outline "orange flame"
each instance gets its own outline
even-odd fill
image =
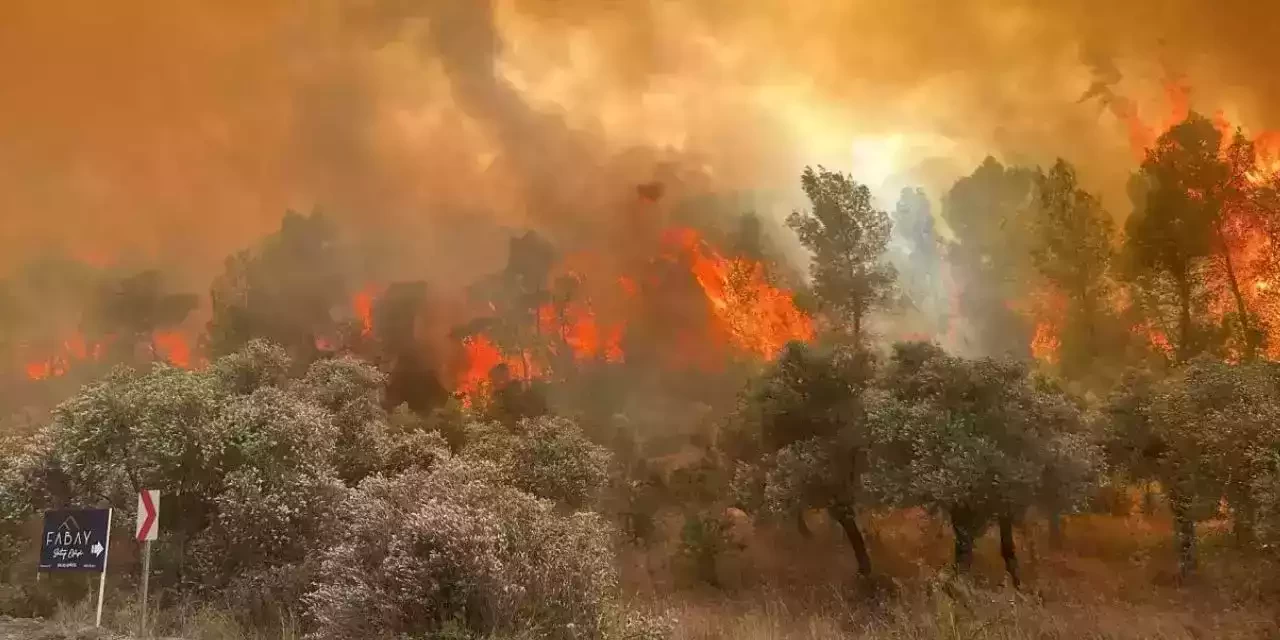
[[[169,331],[167,332],[158,332],[154,335],[153,339],[157,355],[174,366],[186,369],[192,368],[192,351],[185,336],[178,332]]]
[[[693,275],[709,301],[715,318],[739,350],[772,360],[790,340],[811,341],[814,336],[813,320],[797,308],[791,293],[773,286],[767,280],[764,264],[742,259],[726,259],[708,245],[693,228],[676,228],[668,231],[665,238],[667,244],[682,249],[690,262]]]
[[[667,230],[660,239],[666,261],[685,265],[705,298],[711,336],[704,333],[706,329],[676,331],[664,346],[663,359],[670,366],[710,365],[705,355],[724,360],[728,352],[716,350],[720,345],[760,358],[774,358],[790,340],[812,341],[815,333],[812,319],[797,308],[791,293],[770,283],[764,264],[750,260],[726,258],[709,246],[696,230],[682,227]],[[562,348],[573,362],[599,361],[613,363],[626,361],[622,344],[626,335],[626,323],[604,317],[590,296],[584,295],[565,303],[546,303],[537,309],[538,334],[555,338],[544,348],[552,357]],[[465,397],[485,393],[491,370],[506,363],[513,379],[526,380],[560,373],[528,351],[516,354],[505,353],[487,336],[480,334],[463,339],[462,354],[464,361],[456,378],[456,389]],[[614,277],[615,287],[606,291],[594,291],[630,305],[644,304],[651,279],[624,275]],[[576,268],[562,265],[555,274],[574,279],[584,291],[588,286],[581,274],[599,272],[590,254],[573,254],[565,260]],[[614,307],[613,316],[621,315]]]
[[[88,344],[82,334],[78,330],[60,342],[49,355],[27,359],[23,367],[26,377],[32,381],[60,377],[66,375],[76,363],[101,359],[105,345],[101,343]]]
[[[352,307],[355,314],[360,323],[361,331],[361,336],[367,337],[371,335],[373,330],[373,320],[372,316],[373,304],[374,299],[377,292],[375,287],[371,285],[364,288],[353,297],[352,303]]]

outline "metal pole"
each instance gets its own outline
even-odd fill
[[[142,587],[141,606],[142,606],[141,619],[141,633],[143,637],[149,637],[147,625],[148,613],[148,599],[151,552],[151,540],[146,540],[144,546]]]
[[[106,538],[104,546],[102,569],[101,569],[95,621],[95,627],[101,627],[101,623],[102,615],[106,573],[109,554],[110,534],[113,509],[108,509],[108,517]]]

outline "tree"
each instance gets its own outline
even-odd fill
[[[959,314],[975,323],[978,331],[972,351],[983,355],[1027,357],[1032,329],[1024,315],[1013,306],[1029,298],[1034,282],[1031,277],[1035,272],[1031,260],[1032,241],[1030,208],[1034,201],[1034,172],[1026,168],[1006,167],[990,156],[971,174],[957,181],[943,198],[943,217],[957,240],[947,248],[947,257],[958,283]]]
[[[1176,360],[1183,363],[1198,353],[1216,350],[1223,338],[1198,318],[1203,317],[1208,295],[1208,278],[1215,267],[1221,270],[1236,307],[1235,323],[1242,356],[1250,359],[1257,348],[1258,338],[1250,327],[1250,313],[1242,292],[1227,232],[1228,203],[1238,199],[1231,174],[1247,169],[1235,169],[1220,154],[1222,136],[1211,121],[1193,112],[1186,119],[1162,134],[1131,181],[1130,192],[1135,208],[1126,225],[1127,248],[1138,285],[1152,291],[1155,299],[1172,310],[1173,321],[1167,323],[1176,327]],[[1242,148],[1236,148],[1232,156],[1248,155]]]
[[[432,353],[425,347],[418,332],[427,311],[428,290],[425,282],[394,282],[376,302],[373,309],[373,332],[377,339],[382,360],[389,374],[386,392],[389,407],[405,403],[416,412],[426,414],[443,404],[449,395],[439,378]]]
[[[905,246],[907,251],[903,289],[912,306],[924,313],[931,321],[942,322],[945,309],[940,305],[942,292],[940,239],[936,230],[929,199],[921,188],[904,188],[901,192],[894,214],[894,230]]]
[[[790,343],[776,362],[753,383],[746,393],[736,419],[737,435],[729,442],[733,456],[759,466],[764,478],[765,503],[771,512],[790,514],[803,524],[803,511],[813,508],[827,509],[842,527],[857,558],[861,575],[871,574],[871,560],[856,519],[861,474],[865,469],[865,426],[862,417],[862,392],[874,375],[874,364],[867,352],[845,345],[815,348],[801,343]]]
[[[342,446],[335,451],[334,460],[338,476],[346,483],[353,484],[382,468],[391,445],[387,437],[388,416],[382,405],[382,398],[387,376],[370,364],[350,356],[319,360],[311,364],[296,388],[304,397],[328,411]]]
[[[814,293],[833,320],[847,326],[854,344],[862,342],[865,319],[870,313],[887,305],[890,301],[896,275],[895,269],[884,259],[893,225],[887,213],[874,208],[869,189],[843,174],[829,171],[820,166],[817,171],[807,167],[801,177],[802,186],[813,207],[811,212],[794,211],[786,222],[798,235],[801,243],[813,253],[810,271]]]
[[[1111,425],[1106,450],[1113,464],[1125,470],[1132,478],[1159,482],[1167,496],[1174,519],[1180,572],[1184,577],[1193,573],[1197,565],[1195,523],[1216,513],[1224,495],[1234,509],[1238,540],[1247,544],[1252,538],[1258,506],[1267,502],[1265,492],[1259,493],[1258,479],[1273,475],[1275,460],[1269,454],[1280,439],[1275,425],[1280,421],[1280,380],[1272,363],[1232,365],[1201,356],[1163,380],[1137,372],[1129,373],[1109,398],[1106,413]]]
[[[1035,177],[1036,199],[1033,222],[1034,238],[1031,253],[1035,266],[1056,294],[1063,296],[1067,303],[1061,338],[1062,370],[1069,378],[1078,379],[1106,370],[1099,363],[1108,359],[1116,352],[1118,337],[1108,307],[1108,298],[1113,288],[1111,269],[1114,253],[1114,225],[1111,218],[1094,196],[1079,186],[1074,167],[1060,158],[1048,172],[1038,171]]]
[[[290,211],[284,217],[279,231],[265,238],[255,247],[227,257],[224,273],[215,280],[211,289],[212,316],[208,325],[209,352],[216,357],[233,353],[253,339],[262,338],[280,345],[293,357],[309,363],[318,353],[316,340],[339,333],[332,311],[348,303],[350,293],[346,273],[346,254],[337,239],[336,229],[330,219],[319,213],[306,216]]]
[[[880,390],[866,402],[871,445],[868,484],[884,502],[901,506],[922,506],[949,516],[955,535],[955,565],[962,572],[970,567],[974,542],[993,520],[998,524],[1003,558],[1014,585],[1020,583],[1012,527],[1028,508],[1049,497],[1066,502],[1079,495],[1084,480],[1092,476],[1097,455],[1079,429],[1080,417],[1075,405],[1055,389],[1031,381],[1023,364],[1005,360],[971,360],[950,356],[934,345],[918,344],[898,344]]]
[[[180,325],[198,305],[198,298],[193,294],[167,292],[161,272],[154,270],[147,270],[124,278],[104,283],[97,297],[96,306],[90,316],[101,333],[116,338],[113,347],[128,350],[117,361],[133,361],[134,346],[141,344],[146,345],[153,358],[159,360],[160,353],[155,340],[157,332]]]
[[[310,551],[333,535],[333,511],[346,490],[341,480],[356,485],[367,475],[395,469],[429,466],[446,456],[444,438],[402,428],[398,434],[409,434],[402,447],[389,444],[391,425],[379,402],[383,376],[370,366],[350,359],[318,361],[301,380],[287,377],[292,364],[282,348],[253,340],[240,351],[215,361],[208,369],[187,371],[158,363],[145,373],[120,367],[57,407],[50,422],[30,444],[23,470],[15,472],[29,479],[27,509],[90,503],[133,504],[138,489],[162,489],[162,528],[158,564],[174,584],[220,590],[249,614],[266,615],[265,607],[294,603],[308,584],[318,564]],[[21,504],[0,488],[4,505]],[[404,458],[415,454],[423,458],[415,463]]]

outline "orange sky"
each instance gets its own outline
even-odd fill
[[[1116,86],[1158,120],[1163,107],[1161,85],[1170,72],[1182,74],[1194,89],[1193,104],[1257,128],[1279,126],[1280,74],[1270,67],[1280,35],[1280,6],[1257,2],[1139,1],[1015,2],[1011,0],[864,2],[844,0],[670,1],[528,0],[458,3],[393,0],[153,1],[11,0],[0,4],[0,222],[0,272],[42,252],[69,251],[95,263],[167,267],[201,290],[227,254],[275,227],[284,208],[324,208],[367,237],[392,242],[393,268],[441,278],[463,277],[489,269],[506,248],[501,226],[534,226],[571,242],[606,228],[632,185],[659,177],[690,192],[757,189],[760,211],[777,219],[795,204],[799,167],[817,161],[869,177],[882,194],[907,181],[938,189],[989,151],[1011,161],[1046,162],[1059,153],[1075,161],[1117,214],[1128,213],[1121,186],[1132,162],[1123,126],[1097,104],[1077,102],[1095,76],[1085,58],[1111,60],[1123,76]]]

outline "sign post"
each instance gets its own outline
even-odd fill
[[[108,509],[66,509],[45,512],[41,543],[41,553],[38,569],[42,572],[80,571],[100,574],[95,625],[100,627],[102,613],[112,511]]]
[[[158,532],[158,516],[159,490],[144,490],[139,492],[135,538],[139,541],[144,543],[143,562],[143,571],[141,587],[141,632],[144,637],[149,636],[147,629],[149,580],[150,573],[151,547],[151,542],[156,539]]]

